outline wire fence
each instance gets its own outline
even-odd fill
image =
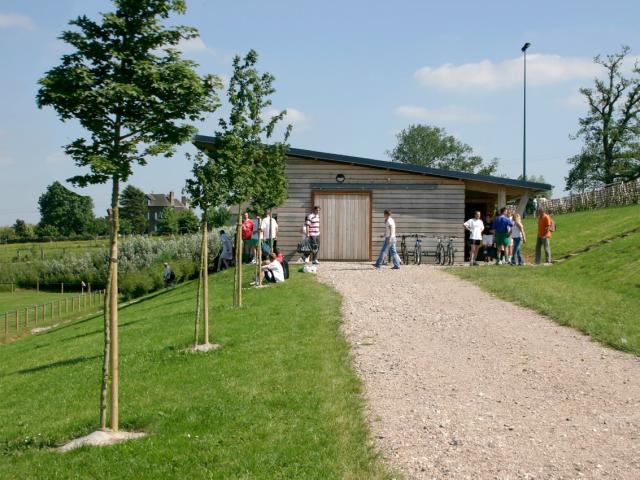
[[[547,211],[552,214],[557,214],[575,212],[617,206],[622,206],[640,203],[640,179],[630,182],[624,182],[608,185],[602,188],[578,194],[573,194],[563,198],[548,200],[541,200]]]
[[[49,327],[58,322],[76,318],[79,314],[98,310],[102,308],[104,300],[104,289],[73,296],[69,296],[56,300],[37,305],[23,307],[0,313],[0,320],[3,324],[0,330],[0,337],[4,342],[28,333],[34,333],[37,329]]]

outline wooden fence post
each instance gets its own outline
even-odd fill
[[[39,293],[39,279],[37,279],[36,284],[37,293]]]
[[[61,294],[64,294],[64,284],[62,281],[61,286]]]
[[[20,331],[19,330],[19,311],[16,309],[15,313],[16,317],[16,332]]]

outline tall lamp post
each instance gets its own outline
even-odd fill
[[[522,46],[521,50],[524,55],[524,81],[523,110],[523,172],[522,177],[523,181],[526,181],[526,50],[532,45],[528,42]]]

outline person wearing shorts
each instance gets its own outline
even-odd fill
[[[494,221],[493,228],[495,232],[495,240],[497,251],[497,255],[496,264],[506,264],[506,250],[510,242],[510,233],[513,226],[513,222],[506,214],[507,209],[504,207],[500,209],[500,214]]]
[[[482,241],[482,233],[484,229],[484,224],[481,218],[481,212],[477,210],[474,214],[474,218],[467,220],[463,225],[468,232],[469,230],[470,256],[469,266],[477,266],[478,264],[476,260],[479,247]]]
[[[246,243],[250,248],[251,256],[252,258],[251,263],[254,264],[257,262],[257,248],[259,237],[259,233],[261,226],[261,218],[259,215],[255,215],[255,218],[253,222],[252,228],[252,232],[251,237]]]

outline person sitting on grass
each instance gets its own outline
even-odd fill
[[[264,281],[268,283],[279,283],[285,281],[283,268],[281,263],[277,261],[275,253],[270,253],[268,259],[269,257],[269,263],[265,266],[261,268],[264,273]]]

